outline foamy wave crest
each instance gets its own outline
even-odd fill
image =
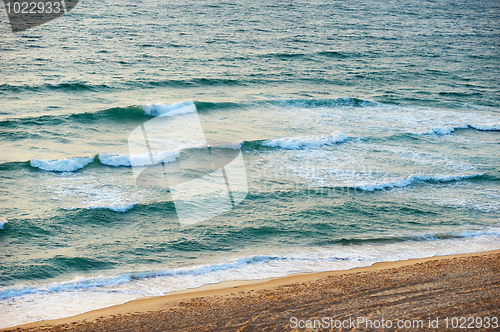
[[[97,155],[100,162],[105,165],[117,167],[122,166],[130,167],[131,165],[138,166],[147,166],[156,164],[173,162],[180,157],[180,150],[173,150],[171,151],[162,151],[149,154],[136,154],[132,155],[126,154],[101,153]],[[95,156],[89,157],[77,157],[58,160],[42,160],[34,159],[29,162],[31,166],[47,171],[66,172],[73,172],[83,168],[94,161]]]
[[[175,161],[176,159],[180,157],[180,153],[177,149],[172,151],[166,151],[158,152],[150,154],[135,154],[131,155],[125,154],[99,154],[99,159],[101,163],[110,166],[126,166],[128,167],[132,165],[137,166],[147,166],[162,163],[167,163]]]
[[[2,219],[4,220],[0,220],[0,230],[4,229],[4,227],[8,222],[8,220],[6,219]]]
[[[280,99],[273,101],[279,105],[287,106],[306,107],[326,107],[345,106],[360,107],[371,106],[375,106],[380,105],[373,101],[359,99],[355,98],[347,97],[338,97],[340,98],[328,99]]]
[[[468,125],[465,125],[461,126],[442,126],[433,128],[431,131],[423,133],[423,135],[436,135],[440,136],[447,135],[452,133],[457,129],[463,129],[468,128]]]
[[[130,272],[125,273],[115,276],[109,277],[87,278],[78,278],[72,281],[59,283],[54,283],[49,285],[38,287],[33,287],[11,288],[0,291],[0,300],[8,298],[18,297],[29,294],[44,293],[49,293],[90,289],[103,287],[116,286],[136,280],[154,277],[182,275],[200,275],[212,272],[227,270],[239,267],[248,264],[265,262],[272,258],[265,256],[255,256],[250,258],[241,259],[235,262],[226,264],[205,265],[188,268],[183,268],[160,271]]]
[[[196,112],[196,107],[193,101],[186,101],[172,104],[166,104],[160,103],[154,104],[142,105],[141,107],[147,115],[154,116],[172,116],[176,115],[181,114]]]
[[[485,174],[471,174],[469,175],[449,175],[451,176],[443,175],[412,175],[408,177],[398,180],[390,182],[378,183],[363,185],[356,186],[353,188],[360,189],[366,191],[384,190],[385,189],[400,188],[409,186],[416,182],[447,182],[458,181],[471,178],[478,177]]]
[[[223,271],[229,271],[248,266],[262,264],[272,261],[342,261],[348,259],[334,257],[320,258],[269,256],[262,255],[244,258],[228,263],[200,265],[192,267],[172,269],[160,271],[151,271],[129,272],[114,276],[93,278],[76,278],[75,280],[36,287],[32,286],[5,289],[0,292],[0,300],[8,298],[12,298],[32,294],[38,294],[51,293],[80,290],[88,290],[105,287],[114,287],[137,280],[159,277],[182,276],[188,275],[193,276],[200,276]]]
[[[426,132],[421,133],[421,135],[436,135],[440,136],[452,134],[456,129],[464,129],[471,128],[482,131],[500,131],[500,123],[489,123],[487,124],[467,124],[451,126],[442,126],[436,127]]]
[[[29,286],[17,288],[11,288],[0,291],[0,300],[32,294],[42,294],[69,291],[82,290],[110,286],[115,286],[131,281],[130,277],[125,274],[114,277],[104,278],[105,277],[82,279],[84,278],[77,278],[73,281],[57,283],[37,287],[33,286]]]
[[[60,318],[61,311],[65,317],[88,311],[123,303],[132,299],[145,296],[160,296],[171,292],[197,288],[206,285],[239,280],[260,280],[301,273],[342,270],[346,270],[358,267],[369,266],[375,263],[454,254],[478,252],[500,248],[499,230],[491,232],[478,230],[477,234],[466,234],[465,237],[448,234],[424,237],[398,238],[396,242],[389,241],[382,245],[376,241],[374,243],[366,242],[361,245],[347,246],[342,243],[331,246],[327,246],[305,251],[301,248],[287,250],[287,254],[278,254],[267,256],[255,256],[241,259],[235,258],[226,262],[159,271],[129,272],[104,277],[76,278],[70,281],[41,285],[19,285],[12,287],[0,287],[0,300],[6,299],[2,314],[3,322],[12,324],[4,327],[26,323],[26,318],[41,320]],[[81,312],[67,311],[70,307],[81,308]],[[82,308],[82,304],[90,303],[87,307]]]
[[[102,164],[110,166],[131,166],[129,154],[110,154],[102,153],[98,155],[99,160]]]
[[[469,126],[477,130],[486,131],[500,131],[500,123],[491,123],[487,124],[472,124]]]
[[[272,147],[278,147],[284,149],[290,150],[294,150],[317,147],[328,145],[332,145],[346,141],[348,138],[346,135],[340,132],[336,132],[330,135],[312,136],[301,136],[285,138],[268,140],[264,141],[261,145]]]
[[[426,257],[442,254],[448,254],[460,252],[473,252],[483,250],[463,246],[462,238],[472,239],[486,237],[488,241],[498,239],[500,232],[498,227],[487,229],[445,234],[438,234],[434,233],[400,238],[401,242],[387,244],[383,246],[367,243],[359,248],[347,247],[343,245],[339,247],[326,248],[322,251],[308,255],[302,252],[289,255],[256,255],[233,260],[226,263],[210,264],[162,270],[127,272],[112,276],[87,278],[78,277],[70,281],[53,283],[48,285],[0,288],[0,299],[14,298],[32,294],[41,294],[76,291],[91,291],[97,289],[119,292],[129,292],[133,290],[136,294],[149,295],[162,295],[166,292],[181,289],[165,289],[165,283],[158,282],[156,289],[141,286],[128,288],[122,287],[133,282],[161,277],[181,277],[183,281],[188,276],[197,276],[195,284],[184,281],[182,289],[195,287],[225,280],[239,280],[262,279],[301,272],[315,272],[350,268],[370,265],[376,262]],[[437,241],[435,246],[424,246],[428,252],[418,251],[417,243],[421,241]],[[372,252],[370,259],[366,257],[366,250]],[[448,241],[456,241],[440,244],[443,240]],[[142,292],[147,288],[146,293]]]
[[[197,266],[189,268],[180,268],[168,270],[160,271],[136,272],[130,274],[131,279],[142,279],[154,277],[176,276],[181,275],[201,275],[210,273],[215,272],[228,270],[235,269],[247,265],[264,263],[273,260],[285,259],[285,258],[266,256],[251,256],[253,257],[243,258],[238,260],[230,263],[220,264],[212,264]]]
[[[483,236],[489,236],[500,237],[500,228],[496,227],[492,227],[484,230],[477,230],[467,231],[456,233],[451,232],[449,233],[433,233],[417,236],[411,240],[424,241],[431,241],[448,239],[467,238],[471,238]]]
[[[63,208],[66,210],[74,210],[83,209],[87,210],[102,209],[108,209],[117,212],[123,212],[121,213],[128,211],[133,208],[136,204],[125,204],[123,205],[95,205],[84,207],[80,207],[82,208],[77,207]]]
[[[90,157],[80,157],[70,158],[59,160],[42,160],[34,159],[30,161],[30,166],[38,168],[46,171],[67,172],[72,172],[80,169],[84,167],[93,162],[94,156]]]

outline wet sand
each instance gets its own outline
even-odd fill
[[[470,317],[474,317],[475,331],[493,331],[496,317],[500,320],[500,250],[488,252],[381,263],[368,267],[349,270],[297,275],[269,280],[227,283],[208,286],[198,289],[174,293],[161,297],[139,299],[124,304],[90,312],[68,318],[27,324],[1,331],[227,331],[274,331],[307,330],[358,331],[376,329],[378,323],[392,324],[391,331],[432,330],[438,324],[439,331],[446,330],[446,320],[448,316],[448,329],[456,331],[451,324],[461,321],[452,321],[453,317],[467,317],[466,327],[471,323]]]

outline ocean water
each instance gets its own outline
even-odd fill
[[[10,30],[5,12],[0,9],[0,249],[0,327],[72,315],[134,299],[231,280],[251,280],[301,273],[367,266],[375,262],[500,249],[500,84],[500,3],[496,1],[272,1],[202,1],[198,2],[83,0],[68,14],[41,26],[14,35]],[[161,186],[138,186],[132,166],[141,156],[129,154],[129,136],[148,121],[162,120],[166,127],[182,121],[196,113],[207,141],[226,143],[212,146],[211,153],[241,153],[246,181],[242,202],[195,224],[182,224],[173,191]],[[169,149],[157,154],[163,164],[175,169],[186,156],[197,155],[197,146],[174,140]],[[185,175],[193,179],[199,176],[196,169],[185,170]]]

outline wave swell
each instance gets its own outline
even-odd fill
[[[266,269],[265,264],[272,264],[291,269],[284,274],[301,272],[300,267],[309,266],[325,262],[341,262],[345,268],[347,262],[350,266],[365,266],[371,264],[365,257],[361,256],[355,251],[344,251],[341,257],[330,252],[322,257],[299,254],[291,256],[286,255],[256,255],[235,260],[227,263],[209,264],[196,266],[155,271],[147,271],[127,272],[112,276],[104,277],[77,278],[71,281],[59,282],[37,286],[5,287],[0,289],[0,300],[19,297],[32,294],[44,294],[64,292],[84,291],[112,289],[131,282],[160,277],[195,276],[205,279],[205,283],[210,280],[215,280],[209,275],[237,271],[248,273],[247,277],[259,278],[259,271]],[[497,238],[499,234],[497,227],[491,229],[442,234],[424,234],[420,236],[412,236],[394,239],[396,245],[407,243],[411,247],[411,243],[420,242],[460,239],[486,236]],[[372,247],[378,241],[368,240],[361,243]],[[394,260],[385,255],[383,259],[375,261],[385,261]],[[406,251],[401,258],[408,259],[405,255],[409,255]],[[163,295],[164,291],[160,293],[155,295]],[[397,250],[394,246],[392,250]]]
[[[94,156],[86,157],[78,157],[55,160],[34,159],[29,162],[32,167],[51,172],[75,172],[98,160],[101,164],[109,166],[118,167],[122,166],[129,167],[133,164],[135,166],[147,166],[162,163],[169,163],[174,161],[180,157],[180,151],[175,150],[173,151],[163,151],[151,154],[137,154],[133,155],[125,154],[114,154],[102,153]]]
[[[415,183],[419,182],[436,183],[441,183],[457,181],[480,177],[485,175],[483,174],[470,174],[468,175],[413,175],[394,181],[385,182],[369,184],[361,185],[352,187],[355,189],[359,189],[365,191],[372,191],[388,189],[408,187]]]
[[[313,136],[302,136],[292,137],[277,139],[267,140],[262,143],[263,146],[276,147],[289,150],[293,150],[311,148],[324,146],[328,146],[343,142],[349,138],[346,135],[340,132],[336,132],[329,135]]]
[[[455,130],[460,129],[466,129],[471,128],[480,131],[500,131],[500,123],[492,123],[488,124],[467,124],[452,126],[442,126],[436,127],[427,132],[426,132],[421,135],[435,135],[440,136],[452,134]]]
[[[34,159],[29,162],[32,167],[38,168],[45,171],[68,172],[72,172],[83,168],[89,164],[93,162],[95,157],[80,157],[70,158],[59,160],[50,160]]]

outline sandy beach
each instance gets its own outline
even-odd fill
[[[475,330],[492,331],[497,324],[500,313],[500,250],[487,252],[380,263],[365,268],[291,276],[269,280],[219,284],[192,290],[174,293],[161,297],[140,299],[123,304],[63,319],[31,323],[1,331],[188,331],[271,331],[294,330],[370,330],[384,327],[388,330],[418,330],[427,329],[451,330],[464,322],[465,326],[474,325]]]

